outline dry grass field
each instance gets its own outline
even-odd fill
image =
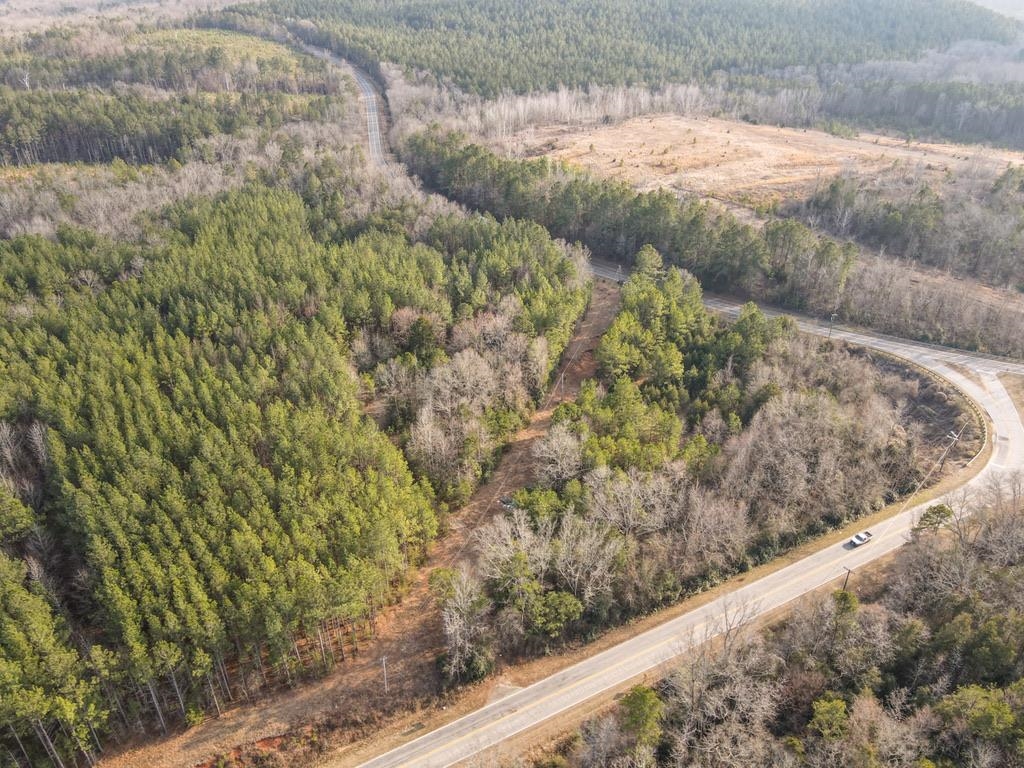
[[[619,179],[642,191],[667,188],[718,202],[742,220],[757,226],[773,203],[804,199],[819,185],[846,171],[861,175],[884,174],[891,179],[903,180],[911,190],[926,181],[988,185],[1010,165],[1024,165],[1024,153],[971,145],[911,142],[869,133],[847,139],[821,131],[752,124],[715,118],[693,118],[674,115],[642,116],[619,124],[582,129],[556,126],[524,131],[506,143],[504,148],[529,156],[547,156],[583,168],[599,176]],[[1024,311],[1024,299],[1018,295],[905,261],[902,268],[912,273],[911,283],[929,285],[940,293],[952,287],[982,305]],[[879,254],[862,250],[862,263],[879,259]]]
[[[844,138],[821,131],[784,128],[710,118],[693,118],[671,115],[639,117],[617,125],[578,130],[556,127],[540,129],[517,136],[516,145],[527,155],[543,154],[582,166],[602,176],[620,179],[642,190],[666,187],[745,206],[763,205],[777,200],[806,197],[818,183],[848,169],[867,174],[893,168],[905,171],[908,179],[939,178],[950,172],[958,176],[978,174],[993,176],[1012,164],[1024,164],[1024,153],[962,145],[907,142],[879,135],[863,134],[854,138]]]

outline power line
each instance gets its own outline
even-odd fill
[[[949,453],[958,442],[971,422],[967,420],[956,434],[951,430],[946,436],[951,442],[945,447],[942,453],[929,470],[924,477],[920,480],[912,493],[908,495],[898,512],[889,519],[887,526],[883,530],[881,535],[888,531],[893,524],[906,509],[924,485],[938,468],[943,465]]]

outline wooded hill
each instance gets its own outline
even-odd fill
[[[672,266],[686,266],[709,284],[818,310],[838,300],[852,268],[851,251],[790,221],[761,233],[698,204],[599,183],[543,162],[516,164],[438,132],[418,137],[407,150],[411,165],[432,186],[500,218],[470,213],[412,189],[411,181],[371,174],[334,124],[352,118],[353,90],[337,70],[282,46],[220,31],[104,28],[80,35],[57,31],[0,44],[0,159],[5,167],[4,240],[0,241],[0,724],[0,761],[20,765],[88,765],[108,742],[165,731],[340,665],[364,640],[453,507],[467,499],[540,398],[589,298],[584,249],[552,239],[561,235],[626,264],[653,242]],[[748,310],[734,327],[709,321],[692,278],[675,271],[637,280],[600,352],[603,380],[558,414],[555,438],[579,447],[579,466],[556,476],[521,499],[534,535],[552,533],[538,550],[550,562],[558,535],[610,532],[608,553],[641,552],[607,590],[585,593],[549,570],[526,573],[511,548],[518,592],[486,584],[496,615],[522,618],[507,647],[520,651],[637,613],[888,499],[917,476],[915,433],[862,433],[848,412],[866,404],[892,422],[904,385],[892,384],[882,406],[873,388],[840,406],[839,372],[871,389],[878,385],[838,351],[799,379],[782,375],[806,350],[782,345],[785,329]],[[954,2],[897,29],[899,39],[871,36],[841,2],[811,13],[838,62],[941,43],[966,30],[1003,40],[1004,23]],[[737,499],[709,502],[698,484],[716,478],[757,497],[777,470],[763,441],[796,413],[807,437],[830,425],[829,462],[854,439],[867,447],[847,473],[867,483],[866,506],[842,507],[809,442],[794,442],[781,496],[750,506]],[[661,530],[636,531],[613,500],[637,485],[659,502]],[[733,39],[735,61],[762,66],[764,34],[742,28],[709,36],[706,50]],[[769,25],[798,55],[819,55],[817,44],[794,33],[801,6],[786,2],[788,31]],[[726,17],[710,5],[671,29],[726,29]],[[781,504],[811,478],[824,511]],[[955,341],[993,349],[1006,342],[961,323]],[[670,36],[639,59],[654,68],[678,42]],[[605,2],[591,9],[610,33],[621,17]],[[598,504],[577,504],[584,483]],[[40,168],[42,160],[90,164]],[[686,500],[662,493],[676,482]],[[793,394],[814,384],[821,396]],[[896,4],[879,8],[898,22]]]
[[[670,3],[642,0],[563,3],[549,0],[511,5],[493,0],[410,1],[384,4],[367,0],[276,0],[267,4],[239,5],[202,22],[279,34],[285,28],[307,42],[332,49],[380,78],[382,62],[397,65],[406,80],[424,78],[462,102],[467,94],[488,99],[571,89],[573,100],[587,102],[595,88],[622,87],[629,90],[612,100],[617,107],[630,101],[667,103],[672,108],[692,110],[695,99],[711,114],[758,122],[803,126],[861,127],[1016,147],[1024,147],[1024,93],[1020,90],[1022,23],[961,0],[892,0],[807,2],[795,0]]]
[[[730,0],[726,2],[668,3],[655,0],[610,0],[562,2],[551,0],[509,4],[498,0],[409,0],[393,3],[358,0],[323,2],[316,0],[275,0],[264,6],[250,6],[255,12],[313,21],[334,49],[359,61],[385,61],[434,73],[440,79],[485,96],[553,89],[560,85],[643,84],[650,86],[704,79],[719,71],[753,74],[800,64],[816,65],[909,57],[965,38],[1012,42],[1017,26],[1005,18],[960,0],[890,0],[807,2],[800,0]]]

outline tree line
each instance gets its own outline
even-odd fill
[[[935,4],[878,1],[867,5],[836,1],[809,7],[798,2],[705,4],[676,8],[644,0],[627,3],[572,4],[543,2],[508,8],[500,3],[469,0],[441,5],[412,2],[383,6],[358,0],[340,4],[306,0],[286,0],[268,5],[239,6],[201,22],[282,36],[285,29],[307,43],[331,49],[384,81],[402,72],[401,80],[422,79],[438,91],[430,108],[450,97],[461,107],[444,117],[462,118],[466,101],[479,100],[485,115],[506,102],[531,102],[550,119],[559,107],[537,105],[554,93],[569,94],[574,107],[556,119],[579,119],[581,109],[595,111],[595,119],[615,119],[627,102],[632,113],[667,109],[803,127],[848,125],[1021,148],[1020,23],[960,1]],[[500,130],[514,130],[504,109]]]
[[[157,100],[130,88],[107,94],[80,92],[18,92],[0,86],[0,163],[23,165],[50,162],[109,162],[116,158],[135,164],[181,159],[203,139],[218,134],[236,134],[253,127],[275,130],[288,120],[312,120],[324,122],[340,115],[341,104],[327,97],[316,97],[299,104],[281,95],[220,95],[213,97],[185,95]]]
[[[136,164],[185,159],[203,139],[219,134],[238,135],[254,128],[271,133],[289,122],[309,121],[323,123],[343,118],[349,89],[327,65],[270,43],[254,43],[255,55],[239,53],[240,41],[229,32],[180,32],[188,36],[180,46],[160,42],[147,46],[145,35],[135,44],[128,30],[116,29],[109,34],[52,32],[16,42],[6,41],[0,49],[0,68],[5,73],[0,90],[0,163],[24,165],[46,162],[105,163],[117,158]],[[81,55],[92,44],[106,51],[94,56]]]
[[[94,86],[109,88],[119,83],[133,83],[171,91],[271,91],[289,93],[336,93],[345,87],[322,61],[247,35],[208,30],[177,28],[142,31],[111,23],[79,30],[57,27],[16,39],[0,39],[0,68],[4,85],[20,90],[76,88]]]
[[[870,128],[879,127],[898,130],[909,136],[937,136],[964,143],[989,143],[1017,148],[1024,148],[1024,84],[1017,82],[980,83],[951,81],[930,82],[902,81],[895,78],[845,83],[826,94],[824,113]]]
[[[557,236],[583,243],[598,257],[628,264],[643,245],[651,244],[671,263],[691,271],[707,288],[781,304],[822,317],[837,313],[842,319],[903,336],[984,351],[1018,356],[1024,354],[1024,315],[997,305],[978,305],[952,287],[916,285],[892,263],[861,258],[854,244],[820,236],[798,221],[769,221],[760,227],[744,224],[727,212],[691,198],[680,198],[668,190],[638,193],[624,182],[598,179],[545,158],[521,160],[503,158],[459,134],[434,127],[411,136],[403,143],[403,160],[430,187],[472,207],[489,211],[498,217],[511,216],[535,219]]]
[[[947,183],[912,182],[909,190],[905,180],[884,174],[869,179],[848,175],[840,176],[823,185],[808,200],[786,207],[788,212],[842,237],[852,237],[870,247],[946,271],[977,278],[994,285],[1024,288],[1024,171],[1014,166],[992,179],[951,178]]]
[[[361,164],[366,128],[355,98],[355,83],[340,69],[276,43],[219,29],[147,29],[110,22],[73,31],[63,29],[17,39],[0,39],[0,56],[15,109],[20,101],[41,106],[23,126],[22,139],[46,143],[48,154],[77,162],[114,155],[112,160],[83,166],[28,164],[7,175],[0,191],[0,231],[6,238],[29,232],[53,238],[64,224],[119,238],[139,240],[156,211],[187,196],[213,195],[257,177],[270,185],[300,190],[308,201],[317,197],[313,186],[319,184],[319,227],[344,228],[386,199],[405,198],[422,203],[422,195],[401,177],[373,174]],[[125,61],[137,59],[156,65],[162,61],[176,68],[172,76],[136,71]],[[31,146],[19,144],[17,124],[6,127],[14,137],[8,150],[32,159]],[[116,127],[106,119],[113,114],[124,123]],[[61,100],[47,107],[52,92]],[[59,105],[71,101],[69,114]],[[52,117],[54,131],[43,125]]]
[[[749,0],[676,6],[650,0],[571,2],[544,0],[511,6],[494,0],[455,0],[441,4],[412,1],[383,5],[365,0],[326,3],[318,0],[283,0],[241,10],[254,15],[270,14],[272,18],[309,20],[324,31],[312,33],[323,41],[325,35],[337,43],[337,53],[364,60],[391,62],[409,69],[431,71],[439,80],[490,98],[505,92],[547,91],[562,86],[640,84],[655,87],[665,83],[707,79],[719,71],[753,74],[799,64],[812,65],[909,57],[931,48],[943,48],[960,39],[979,39],[1012,42],[1018,29],[1014,22],[968,3],[947,0],[937,3],[873,0],[867,4],[838,0],[813,5],[787,1],[767,4]]]

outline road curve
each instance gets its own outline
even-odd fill
[[[533,684],[365,763],[363,768],[441,768],[457,764],[590,699],[654,670],[721,631],[728,618],[740,612],[750,619],[781,606],[842,576],[845,568],[858,569],[902,546],[924,504],[908,509],[875,528],[872,542],[855,550],[842,543],[832,545],[711,602]],[[978,404],[991,418],[994,447],[990,461],[966,486],[978,489],[1000,473],[1024,466],[1024,427],[1013,403],[997,376],[1004,372],[1024,375],[1024,364],[857,331],[796,317],[800,330],[833,337],[904,358],[951,381]],[[712,310],[735,315],[741,303],[710,297],[705,301]],[[624,275],[615,266],[593,265],[596,275],[620,280]],[[960,370],[971,371],[971,378]]]
[[[369,161],[376,166],[384,166],[386,162],[383,147],[383,139],[380,127],[379,108],[378,96],[375,87],[366,75],[358,69],[353,67],[353,72],[360,92],[366,115],[369,153]]]
[[[350,68],[360,93],[360,99],[364,108],[368,140],[368,158],[371,165],[382,167],[387,165],[384,140],[381,129],[380,111],[380,102],[377,89],[367,74],[356,66],[327,49],[300,42],[300,47],[309,54],[341,66]]]

